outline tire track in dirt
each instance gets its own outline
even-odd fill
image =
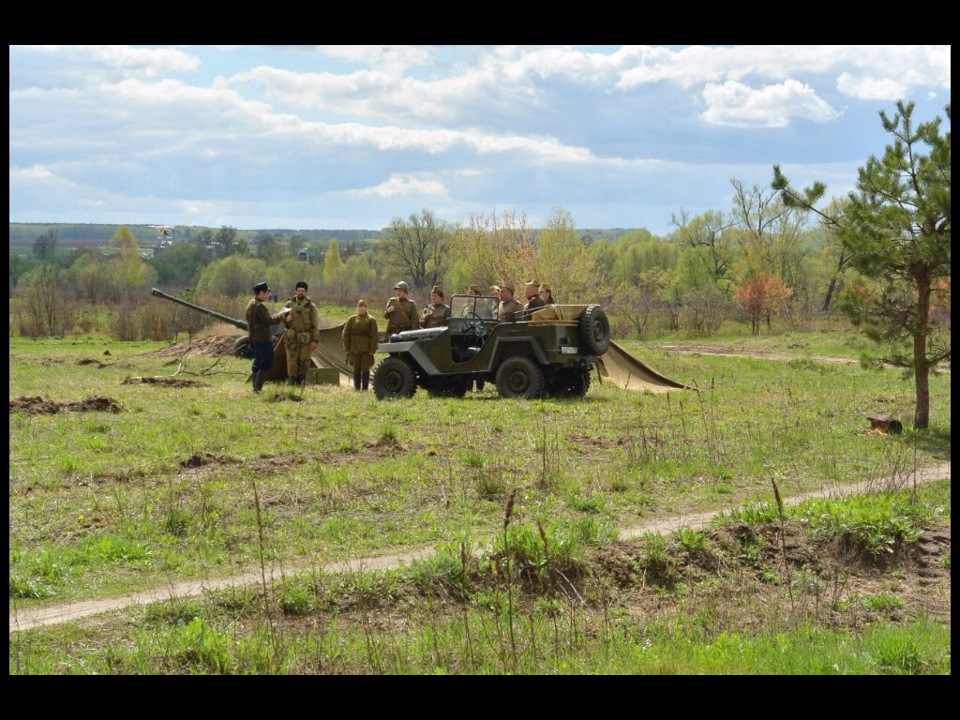
[[[24,631],[32,628],[72,621],[96,614],[122,610],[127,607],[176,598],[198,596],[206,592],[253,585],[269,584],[288,576],[316,570],[329,573],[369,571],[401,566],[426,557],[433,553],[432,546],[404,553],[352,559],[324,564],[315,568],[283,567],[254,571],[226,578],[174,582],[160,587],[116,597],[66,603],[42,607],[12,609],[9,614],[9,631]],[[852,494],[861,494],[893,489],[903,489],[922,483],[951,477],[951,463],[947,461],[941,464],[900,472],[850,485],[833,485],[784,499],[785,505],[793,505],[813,497],[836,498]],[[708,525],[711,519],[727,510],[722,509],[686,515],[677,515],[622,529],[619,534],[620,540],[634,539],[648,532],[668,533],[685,527],[700,529]]]

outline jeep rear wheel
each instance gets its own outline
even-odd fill
[[[387,357],[380,362],[374,370],[373,383],[374,393],[378,400],[397,398],[401,397],[408,398],[413,396],[416,390],[416,381],[414,372],[409,363],[398,357]]]
[[[530,399],[540,397],[544,388],[544,376],[539,366],[529,358],[522,356],[507,358],[500,366],[496,374],[496,387],[501,397]]]
[[[601,305],[593,304],[586,307],[578,322],[578,331],[580,342],[592,353],[596,355],[602,355],[608,350],[611,340],[611,334],[609,320]]]

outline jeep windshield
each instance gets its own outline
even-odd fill
[[[451,299],[451,318],[479,318],[485,320],[497,320],[498,300],[492,296],[462,295],[454,295]]]

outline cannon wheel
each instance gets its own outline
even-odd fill
[[[233,353],[235,357],[253,359],[253,349],[249,337],[239,337],[235,343]]]

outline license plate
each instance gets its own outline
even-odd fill
[[[578,348],[569,346],[562,346],[560,349],[562,354],[578,354]]]

